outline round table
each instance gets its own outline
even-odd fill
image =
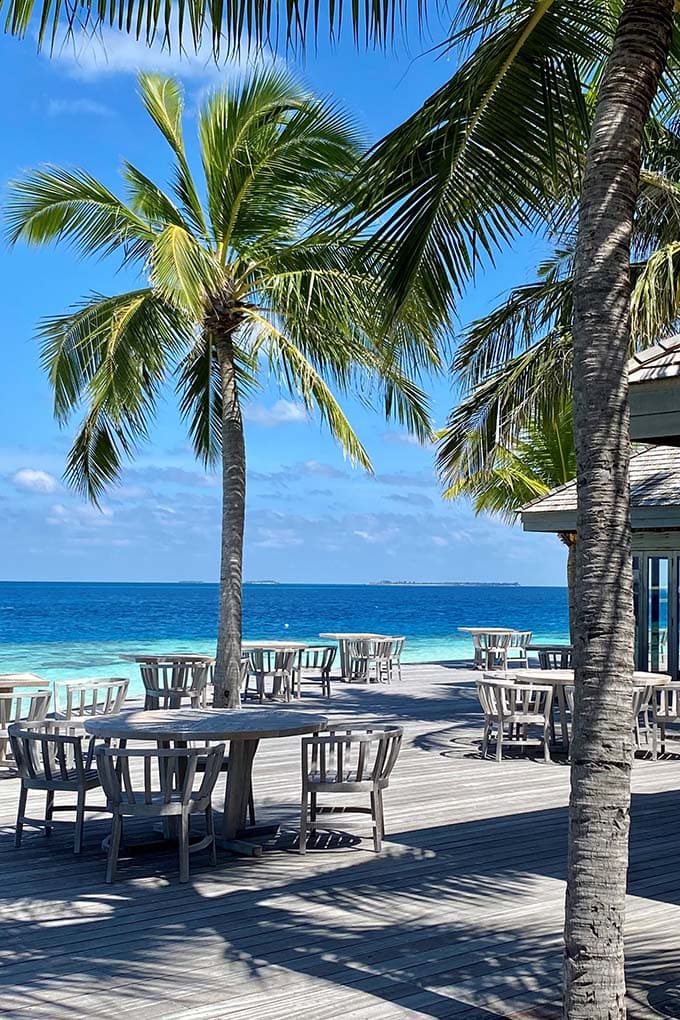
[[[89,719],[85,724],[86,732],[103,739],[140,740],[187,743],[194,741],[230,741],[229,762],[222,831],[224,848],[259,856],[262,846],[248,841],[249,836],[266,836],[276,832],[278,827],[264,827],[246,828],[247,807],[254,758],[260,740],[316,733],[326,725],[328,717],[294,710],[261,708],[252,710],[238,709],[182,709],[153,711],[131,710],[114,715]]]
[[[50,681],[30,672],[20,672],[14,673],[0,674],[0,691],[5,692],[11,692],[19,688],[23,689],[40,688],[46,689],[51,686]]]

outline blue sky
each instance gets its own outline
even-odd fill
[[[0,376],[0,575],[3,579],[108,580],[216,580],[218,575],[219,487],[193,460],[170,392],[161,407],[152,443],[144,447],[97,511],[68,489],[61,479],[71,434],[53,422],[49,388],[41,370],[33,330],[42,316],[59,313],[89,291],[112,292],[125,284],[115,261],[79,262],[64,248],[9,250],[0,246],[0,275],[3,291],[3,370]],[[556,537],[529,535],[489,518],[476,518],[466,502],[443,503],[433,471],[433,455],[379,416],[348,400],[344,406],[373,459],[374,478],[350,467],[316,420],[307,418],[295,402],[268,384],[245,409],[249,471],[245,577],[254,580],[357,582],[385,579],[436,581],[518,581],[525,584],[563,584],[565,558]],[[184,60],[109,32],[100,45],[66,45],[51,57],[37,53],[34,41],[0,37],[0,74],[7,99],[0,110],[0,179],[4,183],[27,168],[46,162],[82,166],[116,189],[119,162],[125,157],[153,176],[164,177],[166,152],[137,101],[135,72],[144,67],[181,75],[187,92],[187,133],[202,93],[236,70],[232,65],[218,70],[203,54]],[[389,53],[355,53],[349,43],[334,49],[324,46],[294,67],[315,91],[336,96],[353,112],[375,140],[415,109],[451,73],[451,64],[426,53],[416,40]],[[538,256],[536,243],[527,238],[484,275],[459,308],[461,322],[488,309],[508,286],[528,279]],[[442,424],[456,397],[445,379],[429,384],[436,423]]]

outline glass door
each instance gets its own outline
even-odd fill
[[[635,643],[635,658],[636,668],[642,671],[671,673],[674,678],[678,676],[680,664],[679,659],[680,636],[678,627],[680,600],[680,558],[676,552],[649,551],[636,553],[633,560],[634,604],[636,624]]]
[[[668,557],[649,555],[647,559],[648,570],[647,583],[648,610],[647,615],[647,670],[653,672],[668,672],[668,646],[670,594],[670,575],[671,561]]]

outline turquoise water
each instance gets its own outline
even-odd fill
[[[124,653],[182,651],[214,653],[218,602],[217,584],[114,584],[1,582],[0,587],[0,672],[33,671],[51,680],[92,676],[129,676],[138,690],[137,667],[120,659]],[[404,662],[420,662],[471,658],[470,638],[458,632],[460,626],[504,626],[533,631],[536,641],[566,641],[568,632],[566,589],[548,587],[480,586],[282,585],[244,585],[244,637],[248,639],[295,639],[314,642],[322,631],[374,632],[405,636]]]

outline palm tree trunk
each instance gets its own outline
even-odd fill
[[[576,566],[576,535],[572,532],[559,533],[561,541],[566,545],[568,550],[567,563],[567,579],[568,599],[569,629],[570,641],[573,645],[574,637],[575,602]]]
[[[241,410],[236,379],[232,342],[229,335],[215,342],[220,369],[222,396],[222,512],[220,590],[217,655],[215,671],[215,705],[240,708],[240,665],[242,630],[242,567],[245,509],[246,477],[245,445]]]
[[[630,240],[638,187],[642,134],[670,46],[673,0],[626,0],[599,94],[583,179],[574,284],[574,419],[578,491],[574,638],[576,678],[576,715],[573,732],[565,936],[565,1016],[571,1020],[619,1020],[626,1016],[623,944],[629,821],[631,756],[630,709],[634,638],[629,510],[629,417],[626,364],[630,339]]]

